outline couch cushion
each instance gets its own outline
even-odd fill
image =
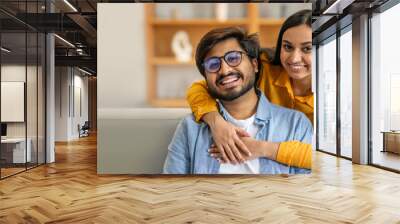
[[[185,108],[137,108],[133,109],[99,109],[98,114],[97,170],[99,174],[161,174],[164,161],[167,154],[167,149],[176,128],[180,120],[184,117],[190,114],[190,110]]]

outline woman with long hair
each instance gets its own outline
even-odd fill
[[[287,18],[280,29],[274,54],[272,57],[271,51],[262,50],[259,59],[260,69],[257,86],[267,97],[272,103],[303,112],[312,122],[314,110],[313,105],[313,94],[311,90],[312,35],[311,22],[311,10],[302,10]],[[246,132],[223,119],[219,113],[215,99],[208,93],[205,81],[194,82],[187,92],[187,100],[192,110],[197,121],[203,121],[209,125],[213,136],[214,144],[210,150],[211,155],[218,158],[225,163],[229,162],[234,164],[244,162],[248,154],[250,145],[246,145],[240,138],[248,136]],[[275,157],[274,160],[292,166],[311,169],[312,148],[310,144],[294,141],[287,142],[270,142],[269,149]]]

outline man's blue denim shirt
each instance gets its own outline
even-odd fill
[[[220,165],[218,161],[209,155],[208,150],[213,142],[211,130],[205,122],[197,123],[193,115],[189,115],[180,122],[176,130],[173,138],[168,148],[168,154],[164,164],[163,174],[218,174]],[[310,144],[312,140],[313,128],[308,118],[301,112],[289,109],[270,103],[262,92],[256,90],[259,97],[255,120],[256,125],[260,126],[258,133],[256,135],[256,139],[274,142],[282,142],[295,140]],[[288,166],[264,157],[260,157],[260,174],[285,174],[310,173],[311,170]],[[227,119],[225,108],[219,102],[220,112],[223,117]]]

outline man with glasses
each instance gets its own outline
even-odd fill
[[[255,88],[259,69],[258,57],[259,51],[259,43],[257,34],[249,35],[239,27],[230,27],[211,30],[200,41],[195,54],[197,68],[206,80],[209,93],[217,99],[220,113],[226,120],[243,129],[245,135],[242,139],[249,147],[250,152],[243,152],[244,160],[234,164],[223,163],[218,153],[209,154],[209,150],[213,145],[212,135],[207,123],[197,123],[192,115],[188,116],[181,121],[168,148],[168,153],[164,166],[164,173],[169,174],[277,174],[284,173],[288,174],[303,173],[309,173],[311,170],[288,166],[275,161],[277,150],[271,150],[271,142],[278,142],[294,140],[310,143],[312,136],[312,125],[303,113],[278,106],[270,103],[261,91]]]

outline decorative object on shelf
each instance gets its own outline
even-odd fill
[[[179,19],[180,15],[180,13],[179,9],[175,8],[174,7],[171,11],[171,19]]]
[[[214,3],[216,4],[215,7],[215,11],[216,19],[219,21],[226,21],[228,16],[228,4],[226,3]]]
[[[180,62],[189,62],[192,58],[192,47],[189,40],[189,36],[187,32],[183,31],[179,31],[173,36],[171,45],[172,49],[172,50],[175,55],[176,60]]]

